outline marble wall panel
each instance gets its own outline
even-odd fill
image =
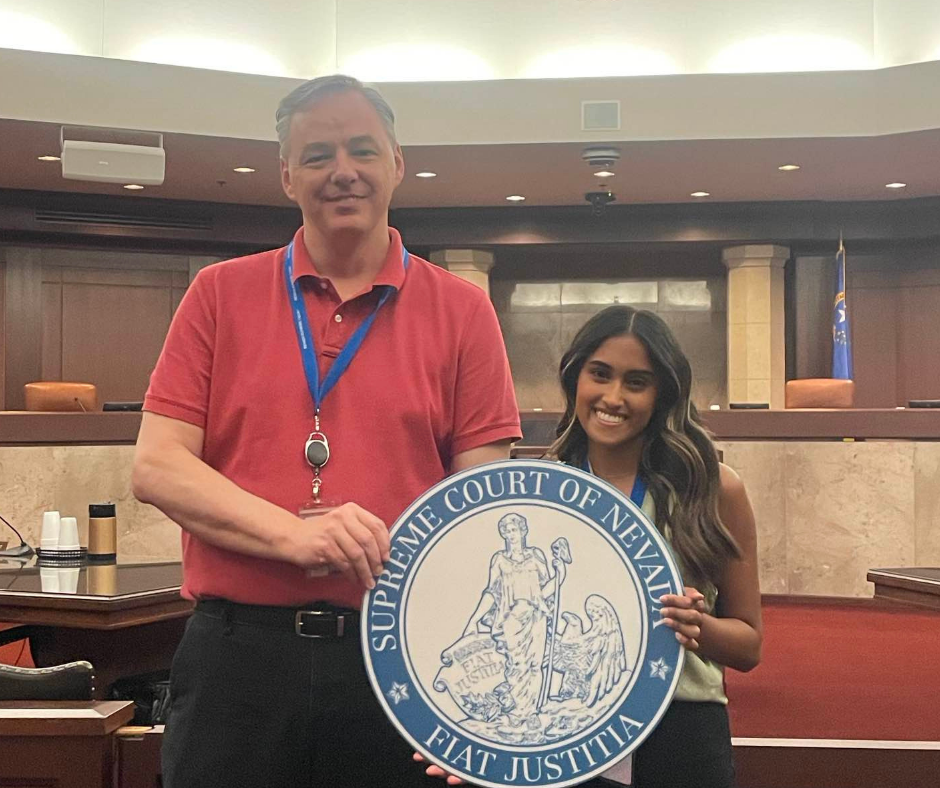
[[[727,401],[727,372],[726,317],[725,312],[705,311],[666,311],[659,314],[673,331],[681,347],[692,365],[693,379],[693,402],[703,410],[714,404],[725,405]]]
[[[723,453],[723,461],[741,476],[754,512],[757,532],[758,556],[761,589],[763,593],[784,594],[788,591],[787,528],[785,464],[779,460],[786,446],[778,442],[762,442],[731,441],[718,443]]]
[[[38,546],[40,537],[42,513],[55,507],[55,482],[54,449],[50,447],[0,447],[0,514],[12,524],[29,544]],[[18,543],[15,536],[0,524],[0,542],[9,539],[10,547]]]
[[[494,279],[491,283],[491,296],[501,324],[512,368],[518,402],[521,409],[562,407],[556,381],[557,366],[561,356],[584,323],[600,310],[615,303],[626,303],[657,312],[672,328],[695,370],[694,401],[701,408],[727,402],[727,350],[726,331],[727,297],[724,278],[713,277],[699,280],[626,280],[613,282],[593,281],[544,281],[520,282]]]
[[[867,571],[873,567],[912,566],[914,562],[915,505],[914,500],[914,444],[909,442],[813,442],[785,443],[787,528],[789,579],[789,593],[846,596],[868,596],[873,589],[866,579]]]
[[[64,516],[74,516],[78,520],[81,543],[87,544],[88,504],[112,502],[116,505],[118,524],[118,550],[123,562],[180,560],[180,528],[153,507],[139,503],[130,492],[130,475],[134,446],[58,446],[53,447],[0,447],[0,512],[19,529],[30,544],[38,545],[43,511],[56,509]]]
[[[509,360],[512,371],[518,405],[523,409],[541,408],[545,410],[563,410],[563,401],[556,378],[558,365],[562,353],[560,337],[563,319],[561,312],[508,312],[500,317]]]
[[[940,565],[940,443],[873,441],[853,443],[798,441],[720,441],[726,463],[742,477],[755,513],[761,588],[764,593],[811,594],[838,596],[870,596],[873,590],[864,577],[871,567]],[[42,511],[55,509],[78,518],[84,543],[87,532],[87,504],[110,500],[116,503],[119,523],[119,551],[124,561],[179,560],[180,552],[179,528],[157,510],[136,501],[129,491],[133,446],[60,446],[56,447],[0,447],[0,513],[20,529],[27,541],[35,545],[39,540]],[[7,538],[0,528],[0,541]]]
[[[940,443],[932,442],[923,442],[915,444],[914,465],[915,517],[915,562],[917,566],[940,566]]]

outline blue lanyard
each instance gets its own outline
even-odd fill
[[[646,481],[639,472],[636,475],[633,487],[630,496],[631,501],[641,508],[647,491],[647,485]],[[586,458],[583,469],[593,475],[593,470],[588,460]]]
[[[384,286],[384,291],[373,311],[354,332],[332,364],[326,377],[321,382],[317,356],[306,310],[301,294],[293,278],[293,240],[286,250],[284,262],[284,273],[293,316],[294,325],[302,358],[305,375],[317,412],[322,402],[346,370],[362,345],[380,309],[396,289],[392,286]],[[402,264],[406,271],[409,264],[409,253],[403,248]]]

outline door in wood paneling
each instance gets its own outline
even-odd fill
[[[835,281],[835,268],[834,255],[822,256],[798,256],[793,264],[792,297],[794,352],[794,378],[824,378],[831,376],[832,358],[832,306]]]
[[[897,383],[898,372],[897,315],[898,307],[897,290],[892,287],[868,287],[850,288],[847,293],[852,325],[852,342],[855,388],[855,408],[889,408],[900,404]]]
[[[173,305],[171,272],[159,271],[96,271],[63,269],[62,300],[62,379],[92,382],[98,387],[99,401],[142,399],[147,387],[150,373],[158,357],[169,326]]]
[[[898,356],[899,360],[899,392],[902,398],[900,405],[912,399],[940,399],[940,283],[933,285],[924,285],[917,287],[903,287],[898,290],[899,304]]]

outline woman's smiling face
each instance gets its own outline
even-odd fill
[[[643,434],[654,412],[657,393],[656,376],[646,348],[634,335],[624,335],[610,338],[603,342],[584,364],[578,377],[575,407],[576,415],[590,442],[612,448],[635,440]]]

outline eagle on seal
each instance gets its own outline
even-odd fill
[[[586,628],[580,616],[570,612],[560,613],[566,626],[562,628],[554,647],[552,668],[562,674],[561,688],[555,699],[562,701],[573,699],[579,700],[587,707],[592,707],[613,689],[627,668],[623,634],[616,612],[608,601],[599,595],[591,594],[585,601],[585,612],[591,624]]]

